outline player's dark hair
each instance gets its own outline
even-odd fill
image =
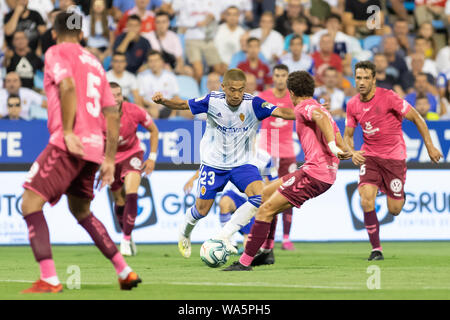
[[[54,25],[53,27],[58,36],[77,36],[81,33],[82,29],[82,16],[74,12],[63,12],[58,13],[55,19]]]
[[[300,97],[311,97],[314,95],[315,83],[313,78],[308,72],[304,71],[296,71],[291,73],[290,72],[287,82],[287,88],[294,93],[295,96]]]
[[[372,76],[375,77],[376,73],[376,69],[375,64],[370,61],[366,60],[367,61],[361,61],[357,63],[356,62],[355,69],[355,75],[357,69],[364,69],[371,70]]]
[[[116,82],[109,82],[110,87],[113,88],[121,88],[121,86]]]
[[[247,44],[249,44],[253,41],[257,41],[260,45],[260,39],[259,39],[255,37],[251,37],[247,39]]]
[[[293,41],[298,39],[298,40],[302,41],[301,42],[303,46],[303,41],[302,37],[296,34],[294,35],[293,35],[289,42],[290,45],[292,45]]]
[[[274,66],[273,69],[273,73],[276,70],[283,70],[289,73],[289,69],[287,65],[283,64],[278,64]]]
[[[127,22],[131,20],[135,20],[139,22],[140,24],[142,21],[141,19],[138,15],[134,14],[132,15],[131,15],[127,18]]]

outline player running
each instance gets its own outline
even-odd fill
[[[360,166],[360,170],[358,190],[361,198],[361,205],[364,212],[364,223],[373,249],[368,260],[384,260],[380,243],[379,230],[379,223],[375,209],[375,200],[379,190],[387,195],[387,204],[389,212],[396,217],[401,211],[405,202],[404,184],[406,177],[406,149],[402,129],[402,120],[405,118],[415,123],[423,139],[430,158],[436,164],[443,155],[434,146],[430,137],[427,125],[418,112],[391,90],[376,87],[375,66],[371,61],[362,61],[355,64],[355,76],[356,86],[359,93],[350,100],[347,105],[347,116],[344,140],[352,155],[353,164]],[[355,151],[353,138],[355,129],[359,123],[362,127],[364,143],[360,151]]]
[[[222,86],[224,92],[214,91],[203,97],[186,101],[177,99],[165,99],[160,92],[153,95],[153,101],[175,110],[190,110],[192,114],[207,113],[207,127],[200,144],[201,164],[198,193],[195,205],[186,213],[184,222],[181,227],[178,246],[181,253],[184,257],[189,258],[191,254],[191,246],[190,235],[197,222],[208,214],[217,193],[223,190],[229,180],[242,192],[246,194],[248,199],[234,214],[215,239],[223,240],[228,250],[232,253],[237,253],[236,249],[231,245],[229,240],[234,233],[249,222],[256,212],[261,203],[261,195],[263,187],[263,183],[257,168],[253,163],[255,154],[254,142],[260,121],[272,115],[290,120],[295,118],[294,112],[290,109],[277,107],[260,98],[244,93],[246,78],[244,72],[238,69],[229,69],[224,76]]]
[[[120,251],[122,255],[127,256],[137,255],[137,249],[134,242],[131,237],[137,215],[138,205],[138,196],[137,192],[141,182],[141,173],[143,170],[147,176],[154,170],[157,154],[159,130],[148,113],[142,108],[135,104],[124,101],[120,85],[112,81],[110,85],[116,104],[119,109],[120,121],[120,127],[117,152],[115,159],[115,172],[114,181],[110,187],[115,203],[114,210],[123,233],[123,237],[120,244]],[[150,133],[150,152],[149,157],[143,164],[143,158],[144,152],[140,146],[140,141],[136,135],[137,128],[139,124],[146,128]]]
[[[261,137],[259,147],[269,152],[277,160],[278,172],[278,176],[280,177],[293,172],[297,169],[297,163],[294,148],[293,134],[294,130],[294,121],[288,121],[278,118],[270,117],[263,120],[261,124]],[[282,63],[274,67],[272,76],[274,87],[260,93],[259,97],[277,106],[294,109],[287,87],[287,81],[289,73],[288,67]],[[282,218],[283,222],[283,231],[282,250],[295,250],[294,245],[289,239],[292,221],[292,207],[283,212]],[[275,229],[277,222],[277,216],[275,216],[272,222],[272,228]]]
[[[352,156],[350,152],[345,151],[344,143],[337,126],[329,112],[313,98],[315,84],[314,80],[307,71],[296,71],[289,75],[287,85],[292,101],[295,106],[296,128],[299,139],[305,154],[305,163],[297,170],[278,179],[264,188],[263,197],[263,203],[259,208],[243,254],[239,260],[223,270],[228,271],[252,271],[251,265],[256,254],[268,237],[273,219],[278,213],[294,206],[299,208],[305,201],[318,196],[327,191],[335,181],[340,159],[348,159]]]
[[[51,250],[48,227],[43,212],[43,205],[48,202],[54,206],[63,194],[67,195],[70,211],[80,224],[89,234],[98,248],[112,263],[119,277],[119,282],[121,290],[130,290],[141,282],[138,276],[127,264],[108,234],[104,226],[90,211],[90,203],[94,196],[93,191],[95,175],[101,163],[98,184],[102,187],[113,182],[114,176],[114,161],[117,145],[118,131],[118,113],[103,67],[95,57],[78,44],[82,38],[81,27],[81,17],[73,13],[60,12],[55,19],[53,35],[58,43],[46,52],[45,61],[44,87],[48,98],[48,127],[50,134],[49,143],[32,166],[25,183],[22,204],[22,212],[28,228],[30,244],[35,258],[40,267],[40,279],[22,293],[51,293],[61,292],[63,288],[57,276]],[[99,115],[102,111],[106,119],[107,133],[105,152],[103,134],[102,130],[105,119]]]

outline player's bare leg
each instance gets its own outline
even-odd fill
[[[205,217],[208,213],[213,204],[215,199],[203,199],[197,198],[195,204],[191,208],[187,210],[184,221],[181,225],[180,229],[178,246],[179,250],[183,257],[189,258],[191,254],[191,244],[190,237],[193,229],[199,220]]]
[[[276,190],[269,199],[261,205],[257,212],[255,222],[251,230],[244,252],[239,261],[224,269],[224,271],[248,271],[252,269],[251,264],[255,256],[260,248],[267,239],[273,219],[278,213],[292,207],[292,204],[282,195]]]
[[[122,221],[123,225],[122,232],[123,230],[123,238],[120,245],[120,251],[122,255],[128,256],[137,255],[137,250],[135,245],[131,238],[131,234],[135,224],[135,220],[137,216],[137,203],[138,197],[137,192],[140,185],[141,179],[140,173],[132,171],[128,173],[125,177],[124,181],[125,197],[125,202]]]
[[[389,213],[390,213],[395,216],[398,216],[401,212],[405,203],[405,199],[396,199],[389,197],[387,197],[387,202]]]
[[[51,247],[48,227],[42,210],[46,200],[33,191],[26,189],[22,197],[22,213],[28,228],[30,245],[32,249],[34,256],[40,267],[40,279],[33,284],[32,287],[26,290],[22,291],[22,293],[51,293],[62,292],[63,288],[57,276],[55,266],[52,257]]]
[[[68,203],[71,212],[78,222],[88,233],[94,242],[95,244],[105,257],[111,261],[118,275],[120,287],[123,290],[130,290],[134,287],[137,287],[138,283],[142,282],[136,273],[128,266],[123,257],[119,252],[116,246],[112,240],[103,224],[94,216],[90,210],[90,199],[84,199],[72,195],[68,195]]]
[[[113,197],[114,201],[114,211],[119,223],[121,230],[123,230],[123,215],[125,204],[125,191],[123,187],[118,190],[112,192]]]
[[[230,220],[221,230],[218,234],[214,236],[214,239],[219,239],[225,242],[228,250],[233,253],[237,253],[237,250],[231,245],[230,240],[232,235],[250,222],[250,220],[254,217],[260,206],[262,197],[261,196],[264,186],[263,181],[259,180],[254,181],[247,186],[245,192],[249,200],[246,202],[235,211]]]
[[[361,202],[361,206],[364,212],[364,224],[368,233],[369,239],[372,246],[372,250],[371,254],[367,260],[383,260],[382,249],[380,242],[380,238],[379,234],[380,228],[378,219],[376,214],[375,207],[375,201],[378,191],[378,187],[374,185],[369,184],[365,184],[358,189],[360,194]]]

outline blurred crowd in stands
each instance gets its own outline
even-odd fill
[[[184,119],[192,117],[189,112],[175,112],[153,102],[151,98],[156,91],[162,92],[166,97],[195,98],[214,90],[221,91],[221,77],[229,68],[241,68],[247,75],[247,92],[255,95],[271,87],[273,66],[281,63],[287,65],[290,71],[305,70],[311,73],[316,81],[315,98],[327,103],[333,116],[337,119],[345,117],[346,103],[356,93],[353,71],[355,63],[361,60],[372,60],[376,65],[377,85],[394,91],[416,108],[426,120],[450,119],[450,0],[419,0],[413,1],[389,0],[0,0],[0,119],[47,119],[47,102],[43,88],[45,52],[56,43],[52,36],[52,22],[60,11],[72,10],[82,15],[83,45],[102,62],[109,80],[121,84],[126,99],[142,106],[156,119]]]

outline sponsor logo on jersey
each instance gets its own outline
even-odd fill
[[[274,106],[274,105],[266,101],[267,102],[263,102],[261,105],[262,108],[272,109]]]
[[[216,129],[222,132],[223,133],[240,133],[247,132],[249,128],[249,127],[236,128],[232,127],[229,128],[221,126],[222,125],[217,125]]]
[[[372,135],[379,131],[381,129],[377,128],[373,128],[373,127],[369,120],[368,122],[365,122],[365,128],[363,128],[363,132],[368,135]]]

